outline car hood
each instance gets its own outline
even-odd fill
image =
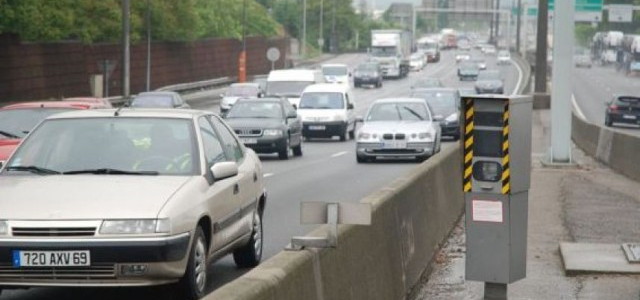
[[[20,139],[0,139],[0,161],[3,161],[8,159],[9,157],[17,147],[21,141]]]
[[[76,220],[81,219],[88,220],[138,218],[156,218],[162,207],[191,177],[153,176],[78,175],[16,176],[11,175],[0,177],[0,219],[21,220]]]
[[[377,133],[383,134],[386,133],[414,133],[425,132],[425,130],[432,133],[434,132],[434,124],[430,121],[371,121],[369,122],[365,122],[363,126],[358,130],[362,132]]]
[[[239,128],[279,128],[283,126],[283,120],[279,119],[255,118],[228,118],[224,120],[234,129]]]
[[[477,81],[475,85],[477,86],[475,87],[483,87],[481,88],[490,87],[500,87],[503,85],[502,81],[498,80],[480,80],[482,81]]]

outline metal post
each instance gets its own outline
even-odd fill
[[[500,12],[496,13],[495,31],[496,43],[495,42],[496,47],[499,46],[500,34]],[[496,11],[500,11],[500,0],[497,0]]]
[[[551,107],[551,144],[552,144],[550,156],[552,163],[571,163],[571,106],[570,101],[572,94],[572,88],[571,75],[573,67],[573,43],[575,34],[574,31],[575,24],[574,17],[575,10],[574,1],[556,1],[555,8],[555,16],[563,16],[554,18],[554,24],[553,28],[554,36],[553,67],[553,74],[552,79],[553,83]]]
[[[332,11],[332,31],[331,48],[332,46],[331,52],[335,54],[338,50],[338,44],[337,46],[338,40],[336,34],[337,34],[336,29],[336,0],[333,0]]]
[[[548,0],[539,0],[537,27],[536,59],[535,70],[535,93],[539,95],[543,94],[547,92],[547,42],[548,20]]]
[[[319,42],[318,44],[320,52],[321,53],[323,52],[324,40],[324,34],[323,36],[324,28],[323,20],[324,16],[324,0],[320,0],[320,11],[319,30]]]
[[[247,1],[245,0],[243,1],[242,22],[242,47],[240,55],[238,61],[238,82],[246,82],[246,66],[247,62],[246,53],[246,28],[247,6]]]
[[[123,50],[122,77],[122,95],[126,100],[130,95],[130,0],[122,0],[122,28],[123,32],[122,37]]]
[[[493,11],[491,15],[490,22],[490,32],[489,43],[493,43],[494,38],[495,24],[496,13],[495,0],[491,0],[491,6]]]
[[[109,96],[109,69],[108,71],[109,60],[106,60],[106,58],[103,62],[103,79],[104,83],[103,88],[103,96],[104,98],[108,98]]]
[[[522,0],[517,0],[517,4],[516,29],[516,52],[520,54],[521,44],[521,25],[522,5]]]
[[[303,13],[302,15],[303,21],[302,28],[303,26],[302,33],[301,50],[302,58],[306,57],[306,29],[307,9],[307,0],[303,0]]]
[[[151,21],[150,0],[147,0],[146,16],[147,42],[147,47],[146,70],[146,91],[150,91],[151,73]]]

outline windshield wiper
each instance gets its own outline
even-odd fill
[[[92,174],[99,175],[151,175],[151,176],[155,175],[159,175],[159,172],[155,171],[129,171],[107,168],[101,168],[97,169],[92,169],[80,170],[70,171],[62,173],[64,175]]]
[[[403,110],[404,109],[408,111],[413,115],[415,116],[420,120],[424,120],[424,118],[422,116],[412,109],[405,106],[403,106]]]
[[[8,132],[0,130],[0,135],[7,136],[5,137],[16,139],[20,139],[21,137],[15,134]]]
[[[61,174],[61,172],[49,169],[36,166],[9,166],[8,168],[7,166],[7,171],[24,171],[33,173],[38,174]]]

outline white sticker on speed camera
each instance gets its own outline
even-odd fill
[[[480,222],[490,222],[503,223],[503,215],[502,202],[500,201],[472,200],[472,220]]]

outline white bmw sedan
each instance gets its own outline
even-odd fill
[[[0,170],[0,287],[59,286],[139,286],[174,284],[182,299],[197,299],[205,295],[207,268],[212,261],[232,253],[237,265],[241,267],[257,266],[262,256],[262,216],[266,200],[261,163],[255,153],[241,144],[233,132],[219,117],[206,112],[189,110],[126,109],[82,111],[53,115],[36,127]]]
[[[372,161],[380,157],[403,158],[414,158],[418,161],[423,161],[440,151],[441,143],[441,130],[439,124],[432,119],[432,114],[424,99],[414,98],[397,98],[393,99],[381,99],[374,102],[369,109],[365,118],[358,120],[364,122],[357,134],[356,155],[358,163]]]

